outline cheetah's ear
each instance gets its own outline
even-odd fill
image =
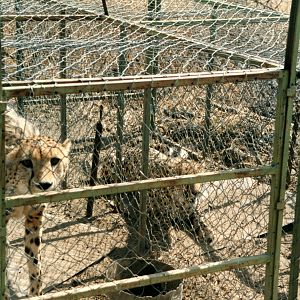
[[[67,155],[70,151],[72,143],[71,142],[69,139],[66,139],[63,143],[62,145],[65,149],[67,153]]]

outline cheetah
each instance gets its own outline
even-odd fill
[[[69,160],[68,156],[71,148],[71,143],[68,139],[62,143],[57,142],[53,139],[49,137],[40,135],[38,129],[28,122],[22,117],[12,110],[8,110],[5,115],[6,165],[6,196],[33,194],[41,192],[56,190],[63,179],[68,169]],[[27,261],[30,284],[28,294],[30,296],[37,296],[41,294],[41,262],[40,253],[43,217],[46,204],[41,204],[14,208],[6,212],[8,222],[10,218],[20,218],[25,217],[25,229],[24,244]],[[8,293],[5,298],[8,299]]]
[[[208,245],[212,243],[213,239],[212,233],[208,227],[202,220],[201,212],[198,211],[197,206],[198,197],[201,191],[201,183],[188,186],[180,186],[161,189],[153,189],[148,192],[148,198],[146,208],[147,217],[146,234],[145,238],[148,250],[157,252],[160,248],[166,250],[170,247],[171,241],[169,230],[171,227],[176,230],[184,231],[189,236],[193,239],[196,244]],[[124,147],[121,167],[116,168],[115,159],[110,155],[102,157],[98,177],[102,184],[113,183],[120,181],[131,181],[140,179],[142,175],[138,167],[141,162],[141,153],[138,146],[130,147]],[[199,172],[204,169],[201,164],[185,157],[173,156],[177,154],[167,154],[150,147],[149,152],[150,159],[149,166],[149,178],[162,177],[190,174]],[[138,233],[136,232],[139,227],[140,193],[135,192],[131,193],[125,193],[118,196],[107,196],[109,204],[122,215],[128,227],[129,234],[136,237],[132,240],[135,240]]]

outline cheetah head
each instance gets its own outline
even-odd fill
[[[51,191],[56,189],[67,172],[69,161],[68,157],[72,143],[68,139],[63,143],[59,143],[49,137],[41,136],[35,136],[21,141],[13,150],[8,153],[6,157],[7,181],[7,185],[10,185],[14,187],[14,194],[17,195],[29,193],[31,194],[46,191]]]

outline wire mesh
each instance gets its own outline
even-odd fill
[[[151,131],[149,173],[148,177],[152,178],[246,167],[252,168],[270,163],[274,129],[274,110],[262,111],[256,104],[275,100],[275,89],[269,88],[269,98],[261,94],[260,82],[247,82],[238,84],[214,85],[210,132],[205,141],[205,103],[206,87],[169,88],[157,90],[155,117],[155,127]],[[147,209],[146,248],[153,255],[177,268],[213,261],[263,253],[266,249],[266,238],[257,237],[267,231],[270,182],[266,177],[240,179],[181,187],[174,187],[150,191]],[[78,275],[85,268],[102,258],[92,278],[102,280],[107,265],[116,258],[136,255],[140,256],[137,242],[141,237],[139,230],[139,205],[142,193],[128,193],[95,200],[92,220],[86,221],[86,199],[52,205],[47,208],[44,225],[42,258],[45,291],[66,287],[70,284],[79,285],[90,283],[90,268]],[[81,103],[70,98],[67,102],[68,137],[77,141],[73,146],[67,183],[68,187],[80,187],[89,185],[92,161],[93,137],[99,116],[99,107],[103,107],[103,127],[97,183],[102,184],[143,179],[141,171],[142,153],[142,133],[140,116],[143,112],[143,96],[129,90],[123,113],[124,119],[122,153],[122,161],[119,165],[116,156],[118,106],[111,100],[117,95],[83,95]],[[41,104],[23,106],[26,116],[35,123],[43,134],[48,134],[59,140],[60,99],[44,98],[34,99]],[[227,294],[224,279],[228,275],[218,275],[220,288],[214,297],[226,297],[238,292],[245,284],[254,297],[262,296],[263,281],[257,291],[258,279],[247,279]],[[187,295],[198,297],[198,286],[207,285],[208,279],[189,280],[184,285]],[[9,238],[15,256],[22,253],[21,233],[17,244],[16,238]],[[255,267],[253,273],[264,275],[264,266],[259,271]],[[17,227],[23,228],[18,221],[12,230],[14,237]],[[26,278],[26,265],[21,278]],[[250,92],[255,94],[250,102]],[[231,277],[238,281],[234,272]],[[191,288],[197,281],[197,288]],[[270,86],[276,84],[270,80]],[[92,101],[96,97],[102,100]],[[18,282],[16,277],[11,282]]]
[[[127,64],[120,75],[143,74],[147,68],[145,57],[147,50],[155,48],[154,60],[159,60],[159,74],[202,71],[208,68],[212,70],[227,70],[238,68],[258,67],[268,60],[283,60],[288,18],[283,12],[261,10],[228,4],[218,5],[213,2],[189,1],[175,4],[171,1],[163,1],[147,14],[147,1],[111,3],[110,16],[106,18],[97,18],[97,14],[102,14],[102,6],[97,2],[72,2],[68,5],[53,1],[47,1],[47,6],[42,2],[19,1],[8,3],[3,9],[5,14],[27,15],[29,20],[5,22],[4,29],[5,38],[3,43],[5,67],[8,81],[20,76],[29,79],[40,79],[58,77],[64,71],[67,77],[97,77],[109,74],[118,69],[118,57],[124,53]],[[62,19],[62,21],[51,21],[50,15],[60,15],[62,14],[79,16],[77,20]],[[64,70],[59,70],[60,50],[66,51],[66,65]],[[47,15],[41,20],[33,21],[36,13]],[[259,62],[254,64],[251,60],[251,56],[256,56]],[[218,26],[218,20],[224,21]],[[63,21],[65,29],[61,29]],[[161,24],[155,25],[161,19]],[[258,56],[266,58],[260,60]],[[242,61],[237,63],[236,58]]]
[[[246,73],[264,68],[279,68],[283,62],[288,21],[289,1],[246,1],[241,2],[199,1],[109,1],[108,6],[109,15],[105,17],[101,1],[40,1],[10,0],[2,7],[3,23],[3,87],[17,86],[21,80],[36,83],[40,80],[113,77],[155,75],[180,77],[186,73],[221,71],[226,75],[229,71],[242,70]],[[130,88],[126,90],[44,96],[17,97],[10,100],[12,106],[38,129],[41,135],[49,136],[56,141],[72,140],[69,169],[63,187],[80,188],[96,184],[106,184],[191,174],[268,166],[272,163],[278,83],[276,79],[247,81],[247,75],[243,82],[225,82],[193,86],[174,86],[143,91]],[[157,259],[175,268],[183,268],[200,264],[266,253],[269,216],[271,176],[258,176],[171,187],[92,198],[92,215],[87,219],[87,199],[50,203],[44,213],[41,269],[43,294],[106,281],[108,270],[115,261],[121,258]],[[183,294],[186,299],[264,299],[265,266],[259,265],[184,280]],[[26,265],[28,258],[24,253],[24,220],[16,219],[8,223],[8,279],[11,298],[25,296],[32,286]],[[281,300],[287,296],[287,270],[290,240],[283,247],[279,290]],[[96,148],[100,162],[94,170],[93,155],[97,122],[103,126],[100,133],[101,141]],[[284,224],[288,224],[293,218],[293,199],[290,207],[285,211]],[[24,125],[17,130],[26,136]]]

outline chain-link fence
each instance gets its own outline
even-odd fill
[[[291,1],[147,0],[105,1],[42,1],[10,0],[1,5],[2,105],[0,122],[3,126],[1,157],[6,153],[6,169],[3,160],[1,171],[2,188],[6,186],[6,198],[2,195],[2,228],[7,220],[7,282],[1,277],[2,293],[6,288],[9,299],[43,293],[42,299],[75,299],[83,297],[94,299],[140,299],[151,296],[155,299],[274,299],[278,291],[280,300],[288,298],[291,234],[281,236],[282,226],[285,234],[294,219],[299,111],[293,87],[295,63],[287,64],[297,49],[297,30],[290,26],[290,51],[286,49]],[[288,160],[289,140],[291,125],[292,129],[289,165]],[[291,24],[299,22],[294,12]],[[113,294],[122,289],[127,291],[119,295]],[[70,152],[68,140],[73,143]],[[35,193],[50,191],[47,195]],[[295,97],[296,106],[290,105]],[[5,266],[3,245],[2,261]],[[49,203],[46,210],[42,203]]]

